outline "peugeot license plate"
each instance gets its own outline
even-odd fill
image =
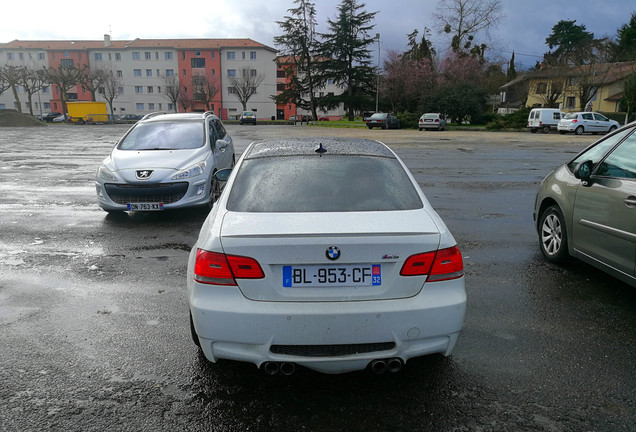
[[[130,211],[160,211],[164,210],[163,205],[163,203],[128,203],[126,208]]]
[[[349,286],[376,286],[381,285],[381,265],[363,264],[358,264],[354,265],[290,266],[283,266],[283,287],[326,287]]]

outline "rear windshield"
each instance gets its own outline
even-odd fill
[[[407,210],[422,208],[423,204],[413,184],[398,160],[391,158],[335,155],[311,156],[292,156],[260,158],[245,160],[238,172],[229,197],[227,206],[229,210],[240,212],[337,212]]]
[[[575,119],[577,118],[577,114],[575,113],[568,113],[570,114],[566,114],[563,118],[569,120]]]
[[[203,122],[158,122],[138,123],[122,140],[118,145],[118,149],[123,150],[167,150],[192,149],[201,147],[204,143],[204,126]]]

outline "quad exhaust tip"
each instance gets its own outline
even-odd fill
[[[261,368],[266,374],[271,375],[275,375],[279,374],[287,376],[294,374],[295,370],[295,364],[290,362],[274,362],[270,361],[262,364]]]
[[[379,359],[373,360],[370,364],[370,368],[372,372],[379,375],[387,372],[392,373],[396,373],[400,371],[403,367],[404,363],[401,358],[392,358],[388,359]]]

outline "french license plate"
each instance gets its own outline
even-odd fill
[[[283,287],[324,287],[347,286],[376,286],[381,285],[381,265],[363,264],[361,265],[332,265],[316,266],[283,266]]]
[[[425,122],[431,122],[434,120],[430,119],[424,119]]]
[[[129,203],[128,202],[127,207],[129,211],[160,211],[164,210],[163,205],[163,203]]]

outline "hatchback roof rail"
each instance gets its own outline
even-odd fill
[[[144,120],[149,119],[158,115],[168,114],[168,112],[164,111],[157,111],[159,112],[155,112],[149,113],[143,116],[142,120]]]

